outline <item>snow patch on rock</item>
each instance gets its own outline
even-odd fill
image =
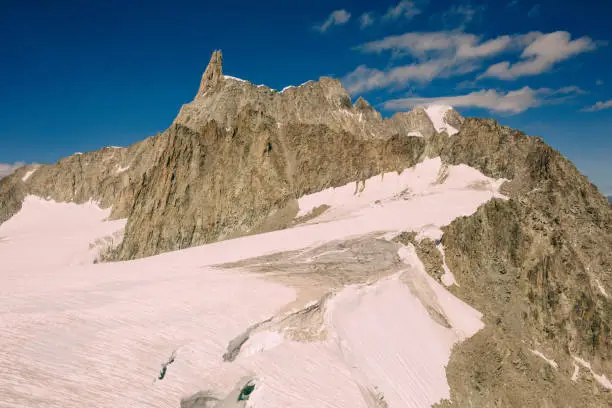
[[[455,285],[459,286],[456,281],[455,277],[448,267],[446,261],[444,249],[442,244],[438,243],[437,247],[442,257],[442,267],[445,273],[441,276],[441,280],[444,285],[448,287],[449,286]]]
[[[248,83],[249,81],[239,78],[232,76],[227,75],[223,75],[225,79],[229,79],[241,82],[245,82]]]
[[[547,362],[547,363],[553,367],[553,368],[558,369],[558,365],[554,360],[550,359],[547,358],[544,354],[537,350],[534,350],[530,349],[531,352],[535,355],[541,358]]]
[[[605,374],[600,374],[595,373],[591,367],[590,363],[576,356],[572,356],[574,360],[582,366],[590,371],[594,379],[601,385],[608,390],[612,390],[612,383]]]
[[[440,240],[442,238],[443,232],[438,226],[434,225],[426,225],[418,231],[415,239],[418,243],[424,239],[429,239],[435,242]]]
[[[297,86],[291,85],[285,87],[281,90],[281,94],[282,93],[290,89],[297,88],[301,87],[315,81],[309,80]]]
[[[25,182],[32,176],[37,169],[35,168],[31,170],[30,170],[22,177],[22,181]]]
[[[439,133],[443,131],[447,132],[449,136],[455,135],[459,131],[446,122],[445,118],[445,114],[453,108],[448,105],[443,105],[433,104],[426,107],[425,111],[432,122],[437,132]]]
[[[574,365],[574,369],[573,373],[571,377],[571,380],[575,382],[578,380],[580,369],[578,365],[574,362],[573,365]]]
[[[599,280],[596,280],[596,284],[600,292],[604,297],[609,298],[609,296],[605,289]]]

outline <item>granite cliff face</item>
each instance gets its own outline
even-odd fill
[[[458,347],[447,370],[451,386],[451,406],[596,407],[610,406],[612,396],[593,382],[576,383],[570,379],[575,369],[586,370],[575,357],[591,361],[592,367],[597,373],[612,373],[611,315],[612,305],[608,290],[612,285],[612,215],[605,197],[566,158],[539,139],[499,125],[493,120],[467,119],[463,124],[460,138],[445,139],[437,153],[448,163],[464,163],[479,169],[486,175],[510,179],[503,187],[510,200],[494,200],[482,206],[474,215],[457,219],[446,228],[442,239],[448,264],[460,285],[453,287],[453,292],[484,313],[486,328]],[[529,339],[560,365],[555,369],[525,350],[523,343]]]
[[[94,198],[104,207],[112,206],[112,218],[128,218],[123,242],[108,259],[132,259],[233,237],[287,227],[298,213],[296,197],[363,179],[388,171],[401,171],[427,157],[441,157],[445,164],[468,164],[490,177],[509,179],[503,188],[509,200],[492,200],[470,217],[461,217],[445,228],[442,240],[448,264],[459,283],[451,291],[483,313],[486,328],[455,348],[447,371],[452,399],[439,405],[458,407],[551,407],[574,406],[602,407],[611,404],[611,394],[592,381],[571,382],[576,357],[591,361],[593,370],[612,377],[612,347],[610,337],[612,278],[612,216],[607,199],[569,161],[538,138],[531,137],[487,119],[463,118],[453,110],[446,110],[442,118],[448,128],[459,132],[441,131],[423,108],[384,119],[361,97],[354,103],[338,80],[325,78],[277,91],[224,75],[222,53],[214,52],[194,100],[183,106],[169,130],[126,148],[107,148],[94,152],[70,156],[52,165],[29,166],[0,181],[0,224],[17,212],[25,195],[32,194],[60,201],[84,202]],[[432,276],[438,280],[439,260],[432,243],[423,243],[418,252]],[[526,351],[524,341],[534,342],[560,365],[553,369]]]

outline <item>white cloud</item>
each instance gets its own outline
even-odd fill
[[[459,31],[440,31],[438,32],[411,32],[401,35],[390,36],[363,44],[354,48],[363,52],[374,53],[390,52],[394,59],[407,56],[414,58],[411,63],[393,67],[383,70],[361,66],[345,76],[344,83],[351,93],[355,93],[393,86],[397,88],[414,83],[427,83],[436,78],[446,78],[466,74],[479,69],[485,60],[509,52],[521,52],[520,60],[512,65],[508,60],[490,66],[477,79],[488,77],[509,80],[528,75],[536,75],[550,70],[555,64],[578,54],[595,49],[602,42],[596,42],[587,36],[572,40],[569,33],[561,31],[545,34],[538,32],[531,32],[524,34],[503,35],[486,41],[483,37]]]
[[[315,29],[319,30],[320,32],[324,32],[328,30],[331,26],[336,25],[342,25],[348,22],[351,16],[352,15],[342,8],[341,10],[336,10],[331,13],[328,17],[321,25],[315,26]]]
[[[372,13],[370,12],[365,12],[367,13],[363,13],[360,17],[360,26],[362,29],[367,27],[373,24],[374,22],[374,18]]]
[[[500,62],[489,67],[485,73],[479,78],[492,77],[505,80],[512,80],[522,76],[526,76],[537,75],[549,71],[555,64],[570,58],[581,53],[594,50],[597,46],[596,42],[587,36],[572,40],[570,33],[563,31],[558,31],[549,34],[535,33],[531,33],[532,38],[526,37],[525,40],[533,40],[524,50],[521,55],[521,61],[512,64],[508,61]]]
[[[605,101],[599,101],[593,105],[589,107],[582,109],[582,111],[589,112],[599,111],[602,110],[612,108],[612,99]]]
[[[580,88],[576,86],[566,86],[568,87],[563,87],[554,92],[557,94],[587,94],[587,92]]]
[[[466,80],[459,82],[455,87],[456,90],[467,89],[471,89],[478,88],[478,82],[475,80]]]
[[[343,81],[348,90],[353,93],[392,86],[401,87],[411,82],[426,83],[438,77],[447,77],[464,74],[475,71],[480,67],[481,61],[505,51],[510,48],[518,46],[524,42],[523,36],[502,36],[485,41],[480,37],[472,34],[442,31],[443,32],[418,32],[395,36],[390,36],[377,41],[369,42],[356,48],[362,51],[378,53],[390,50],[395,56],[409,55],[415,58],[417,62],[384,70],[373,69],[362,65],[346,76]]]
[[[358,67],[343,78],[344,86],[352,93],[368,91],[374,89],[385,88],[391,86],[402,86],[409,82],[414,82],[427,83],[437,76],[439,76],[446,67],[445,61],[433,61],[420,64],[413,64],[396,67],[386,71],[382,71],[378,69],[369,68],[364,65]]]
[[[369,42],[355,48],[365,52],[375,52],[392,51],[395,55],[408,54],[420,59],[430,58],[443,55],[460,59],[489,57],[511,49],[520,49],[533,42],[540,33],[531,33],[519,35],[505,35],[484,41],[481,36],[461,32],[449,31],[441,31],[437,32],[412,32],[396,36],[389,36],[380,40]]]
[[[457,57],[464,58],[479,58],[492,56],[500,53],[506,50],[513,45],[513,40],[511,36],[504,35],[478,44],[479,39],[473,38],[467,41],[460,43],[457,50]]]
[[[513,0],[509,2],[506,6],[508,8],[510,8],[516,6],[519,2],[519,0]]]
[[[405,0],[401,0],[397,5],[390,7],[386,13],[383,18],[390,20],[395,20],[403,16],[408,19],[411,19],[417,15],[421,14],[422,12],[418,6],[417,6],[415,1]]]
[[[603,85],[604,83],[604,81],[600,79],[597,79],[595,83],[597,84],[595,85]]]
[[[366,52],[379,52],[391,50],[398,52],[407,52],[413,56],[424,57],[427,52],[434,51],[439,51],[447,49],[453,42],[454,34],[449,32],[413,32],[400,35],[386,37],[380,40],[369,42],[362,45],[356,48]]]
[[[11,174],[17,169],[20,167],[24,166],[26,164],[23,162],[15,162],[14,164],[4,163],[0,163],[0,179],[1,179]]]
[[[477,18],[479,18],[485,9],[485,6],[473,6],[470,4],[462,4],[460,5],[454,5],[442,14],[442,21],[445,27],[456,27],[463,30],[468,24]]]
[[[457,107],[474,107],[481,108],[496,112],[500,112],[514,114],[520,113],[528,109],[540,106],[545,104],[558,103],[563,101],[577,93],[584,92],[577,87],[571,86],[555,90],[547,88],[535,89],[528,87],[524,87],[514,91],[481,90],[464,95],[427,98],[419,97],[412,97],[392,100],[385,102],[384,107],[390,110],[404,110],[434,103],[446,104]]]
[[[540,4],[536,4],[529,10],[528,15],[529,18],[534,18],[539,16],[540,12]]]
[[[479,64],[469,60],[461,61],[457,61],[452,59],[441,58],[394,67],[383,71],[375,68],[369,68],[364,65],[359,66],[353,71],[346,75],[342,80],[345,87],[352,93],[366,92],[374,89],[389,88],[401,89],[412,83],[426,84],[437,78],[447,78],[472,72],[479,68]]]

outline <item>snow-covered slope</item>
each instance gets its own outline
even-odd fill
[[[437,132],[446,131],[450,137],[459,131],[447,122],[445,118],[445,114],[449,111],[453,109],[451,106],[445,105],[433,104],[426,107],[425,110],[428,116],[432,122]]]
[[[246,405],[254,407],[378,407],[423,407],[450,396],[445,371],[453,344],[470,336],[482,327],[479,313],[450,294],[443,285],[428,276],[413,247],[386,241],[399,231],[424,231],[434,236],[456,217],[473,213],[479,205],[497,195],[500,183],[466,166],[443,167],[439,159],[430,159],[399,175],[392,173],[304,197],[299,201],[302,217],[321,204],[330,207],[320,215],[289,229],[235,239],[128,262],[93,264],[97,242],[122,230],[125,221],[105,221],[108,214],[93,203],[82,205],[56,203],[29,196],[20,212],[0,227],[0,291],[0,399],[2,407],[177,407],[181,398],[205,389],[221,401],[249,378],[256,386]],[[339,273],[345,251],[354,251],[370,267]],[[267,256],[257,268],[249,267],[252,258]],[[161,366],[175,353],[175,357],[159,380]],[[299,273],[300,268],[314,268],[315,273]],[[325,249],[335,241],[342,249]],[[370,239],[364,247],[356,239]],[[381,250],[371,250],[377,241]]]

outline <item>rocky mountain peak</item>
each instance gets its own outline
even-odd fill
[[[355,107],[360,110],[366,111],[370,111],[373,110],[373,109],[369,103],[362,97],[360,96],[355,103]]]
[[[221,50],[215,50],[212,54],[210,60],[206,69],[202,77],[200,86],[198,92],[197,97],[202,95],[212,88],[221,80],[223,76],[222,72],[223,64],[223,58]]]
[[[345,131],[355,135],[361,139],[380,138],[385,139],[397,134],[410,137],[430,137],[437,132],[446,131],[449,135],[459,133],[462,118],[450,107],[443,107],[426,112],[422,110],[413,114],[396,115],[391,119],[386,119],[364,99],[360,98],[353,104],[350,94],[339,79],[322,76],[316,81],[309,81],[297,86],[288,86],[279,91],[264,85],[255,85],[247,80],[222,74],[222,56],[220,51],[215,51],[203,76],[196,98],[182,107],[174,122],[197,132],[211,120],[224,129],[235,129],[241,112],[256,110],[269,118],[270,123],[276,124],[279,129],[287,129],[288,126],[300,123],[306,125],[322,125],[338,131]]]

